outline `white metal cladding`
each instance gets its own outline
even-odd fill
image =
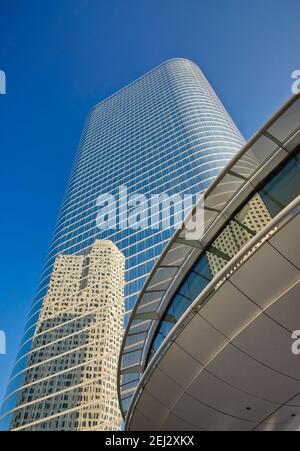
[[[12,411],[17,404],[32,350],[32,342],[57,255],[62,254],[82,255],[98,239],[111,239],[127,258],[125,297],[126,309],[129,315],[144,284],[155,263],[171,236],[171,232],[119,230],[103,232],[98,229],[96,223],[97,210],[96,200],[101,193],[116,195],[120,185],[126,185],[132,193],[141,193],[148,195],[165,192],[170,195],[178,193],[196,194],[205,190],[243,145],[244,140],[203,74],[195,64],[182,58],[168,61],[112,96],[92,109],[86,122],[74,165],[41,278],[3,405],[1,428],[9,428]],[[142,324],[137,330],[144,329]]]
[[[299,329],[300,259],[298,233],[300,222],[300,195],[238,254],[231,263],[221,272],[195,301],[165,341],[144,374],[139,389],[136,394],[127,417],[127,430],[177,430],[206,430],[278,431],[299,430],[300,412],[300,382],[299,357],[292,353],[292,332]],[[274,281],[274,267],[278,269]]]
[[[171,299],[184,277],[201,254],[236,210],[255,189],[264,178],[276,168],[281,161],[285,160],[300,142],[300,95],[295,95],[281,109],[245,146],[207,191],[205,195],[205,234],[201,240],[193,242],[186,240],[184,227],[173,236],[150,274],[133,311],[125,336],[119,365],[120,387],[120,399],[125,407],[124,415],[128,409],[146,366],[149,355],[149,350],[154,333]],[[155,289],[155,284],[160,280],[159,290]]]

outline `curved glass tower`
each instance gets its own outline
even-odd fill
[[[47,296],[56,260],[59,255],[83,256],[87,254],[97,239],[108,239],[114,242],[126,257],[125,310],[129,315],[148,275],[174,230],[145,229],[137,230],[127,226],[101,230],[97,221],[99,213],[98,196],[108,194],[117,198],[120,194],[120,187],[126,187],[128,195],[137,193],[148,196],[166,193],[171,196],[175,194],[198,194],[203,192],[244,144],[244,140],[235,125],[198,66],[189,60],[175,59],[166,62],[91,109],[87,119],[52,241],[33,304],[1,412],[1,429],[13,429],[18,411],[24,407],[24,391],[33,390],[29,408],[35,408],[41,400],[40,396],[34,389],[34,383],[27,378],[31,363],[41,350],[32,343],[40,343],[45,347],[51,344],[37,340],[39,333],[38,325],[43,305]],[[48,401],[55,396],[60,376],[50,364],[47,377],[53,377],[53,391],[47,394]],[[81,365],[75,355],[74,361],[67,360],[65,370],[72,376],[72,369]],[[69,340],[69,352],[76,352],[76,340]],[[63,403],[56,410],[56,418],[64,415]],[[39,423],[48,423],[42,408]],[[51,327],[50,323],[46,336],[51,336]],[[130,380],[128,390],[128,400],[130,395]],[[44,364],[42,359],[37,366]]]

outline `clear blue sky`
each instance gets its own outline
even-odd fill
[[[250,137],[291,94],[291,72],[300,68],[299,35],[300,11],[298,0],[26,0],[2,0],[0,8],[0,68],[7,73],[7,96],[0,96],[0,138],[1,160],[0,168],[1,222],[1,257],[0,328],[7,333],[8,355],[0,357],[0,401],[7,383],[57,215],[85,116],[93,105],[167,59],[174,57],[190,58],[200,65],[246,138]]]

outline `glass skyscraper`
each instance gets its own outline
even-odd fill
[[[136,230],[129,227],[101,230],[97,223],[99,208],[97,201],[100,195],[109,194],[117,197],[121,187],[127,187],[129,194],[139,193],[149,196],[165,193],[171,196],[175,194],[198,194],[203,192],[243,145],[244,141],[232,120],[201,71],[193,62],[182,59],[169,60],[94,107],[89,114],[85,125],[74,165],[35,298],[1,412],[1,429],[11,429],[13,417],[22,406],[22,392],[31,388],[26,385],[28,368],[33,359],[32,354],[40,351],[31,347],[38,334],[37,328],[44,301],[47,295],[56,259],[60,254],[78,256],[84,255],[93,245],[97,239],[108,239],[114,242],[126,257],[125,309],[129,315],[143,285],[156,260],[163,250],[174,230],[158,230],[150,229]],[[32,405],[41,400],[33,399]]]

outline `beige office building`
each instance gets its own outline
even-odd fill
[[[124,301],[124,256],[111,241],[97,240],[90,250],[81,256],[59,255],[56,260],[48,292],[41,311],[24,382],[12,423],[12,430],[64,430],[68,431],[89,430],[119,430],[121,418],[117,394],[117,365],[123,333]]]

